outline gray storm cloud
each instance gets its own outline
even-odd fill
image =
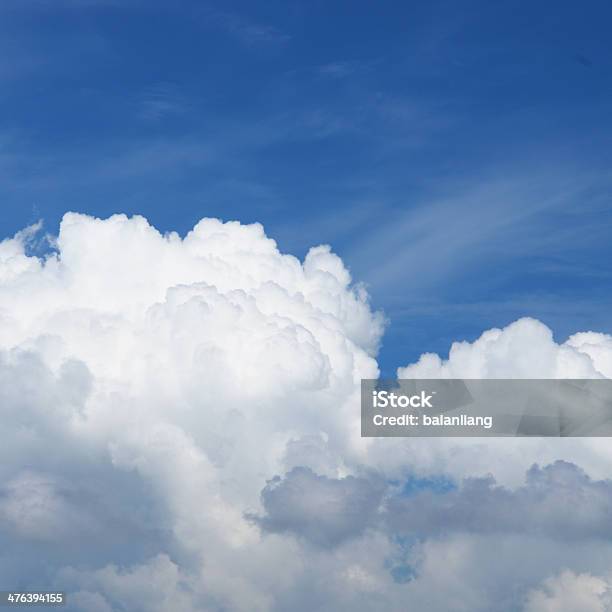
[[[266,516],[253,518],[264,530],[275,533],[293,533],[319,546],[326,547],[333,547],[347,539],[361,535],[366,528],[374,526],[377,519],[377,511],[385,490],[384,481],[377,479],[348,476],[340,479],[334,479],[315,474],[310,468],[295,468],[282,479],[277,477],[268,482],[262,493],[262,503],[266,511]]]

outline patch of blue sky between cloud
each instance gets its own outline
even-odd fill
[[[443,475],[428,477],[421,477],[413,476],[409,478],[401,484],[401,494],[409,496],[413,495],[425,490],[440,494],[447,493],[457,488],[456,482],[447,476]]]

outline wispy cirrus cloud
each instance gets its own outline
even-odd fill
[[[603,239],[602,222],[609,226],[609,215],[597,215],[597,224],[593,218],[597,213],[588,214],[588,203],[595,188],[603,189],[610,179],[600,175],[595,183],[590,173],[569,166],[564,174],[543,168],[536,174],[516,168],[500,179],[498,169],[493,176],[482,175],[479,181],[466,181],[451,195],[442,191],[437,199],[431,193],[426,200],[387,208],[387,213],[351,254],[351,259],[375,287],[388,287],[410,281],[412,287],[440,285],[441,280],[475,265],[489,264],[493,258],[516,258],[545,252],[551,256],[569,247],[586,248],[592,245],[576,240],[576,235],[590,225],[594,229],[593,238]],[[581,216],[571,214],[578,204],[587,212]],[[572,225],[559,221],[569,214],[575,219]],[[394,258],[387,257],[389,247],[394,251]],[[376,248],[384,243],[385,249]],[[385,259],[384,265],[377,254]]]
[[[336,79],[343,79],[358,74],[362,74],[371,70],[381,63],[380,59],[361,60],[357,59],[351,60],[336,60],[317,66],[315,70],[320,76]]]
[[[243,14],[216,8],[217,7],[208,6],[200,10],[200,14],[202,21],[205,25],[215,27],[225,31],[239,41],[249,46],[277,44],[286,44],[292,37],[287,33],[270,24],[261,22],[250,18]]]
[[[191,104],[187,97],[182,94],[176,84],[169,82],[163,82],[155,85],[144,91],[138,102],[139,109],[138,114],[143,119],[153,121],[158,121],[163,118],[168,116],[184,114],[191,109]]]

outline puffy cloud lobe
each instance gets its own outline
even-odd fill
[[[567,539],[609,538],[612,533],[612,480],[594,481],[574,464],[560,460],[542,468],[534,464],[527,472],[525,485],[512,489],[497,485],[493,477],[465,479],[459,488],[440,494],[426,489],[411,495],[394,496],[385,507],[389,529],[393,532],[420,537],[456,532],[466,532],[492,534],[507,532]]]
[[[374,526],[377,520],[377,511],[386,487],[382,481],[377,479],[348,476],[343,478],[335,479],[318,475],[308,468],[295,468],[282,479],[278,476],[268,482],[261,495],[266,514],[262,517],[252,517],[265,531],[280,533],[290,533],[302,538],[318,546],[333,547],[345,540],[362,534],[366,528]]]
[[[588,574],[577,574],[569,570],[565,570],[557,576],[546,579],[540,588],[532,590],[528,596],[524,612],[609,612],[612,608],[612,580],[608,577],[601,577]]]
[[[21,536],[27,538],[40,539],[55,538],[57,534],[66,530],[66,525],[71,524],[72,529],[75,517],[71,515],[70,508],[64,503],[64,499],[57,492],[53,482],[39,475],[25,472],[19,475],[8,482],[3,489],[0,499],[0,517],[7,523]]]
[[[102,612],[107,612],[118,608],[138,611],[164,612],[172,609],[189,611],[198,610],[197,595],[193,590],[189,579],[183,575],[179,567],[166,555],[160,554],[142,565],[122,569],[111,565],[95,571],[84,573],[72,568],[63,569],[61,577],[64,584],[78,585],[79,589],[69,595],[68,599],[69,607],[78,610],[84,609]],[[205,604],[205,600],[202,596],[200,603]],[[106,597],[100,593],[111,594]]]
[[[607,378],[612,378],[612,336],[594,332],[585,332],[572,335],[567,341],[566,345],[573,348],[581,353],[589,355],[596,369],[600,372]]]
[[[591,333],[574,335],[561,345],[555,342],[551,331],[546,325],[534,319],[523,318],[502,329],[492,329],[485,332],[474,343],[464,342],[453,343],[447,360],[442,360],[438,355],[429,353],[422,355],[417,363],[398,369],[398,378],[596,378],[609,377],[612,372],[612,337],[602,334]]]

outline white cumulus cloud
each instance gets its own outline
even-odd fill
[[[604,578],[587,574],[577,574],[566,569],[558,575],[545,580],[540,588],[532,590],[528,596],[525,612],[609,612],[612,608],[611,585],[610,578]]]
[[[580,575],[602,576],[612,561],[607,525],[612,492],[606,473],[612,466],[612,454],[603,443],[580,441],[368,440],[360,438],[360,379],[378,376],[376,356],[384,328],[384,315],[372,311],[365,288],[353,282],[343,262],[326,245],[312,248],[303,261],[281,252],[260,226],[204,218],[185,237],[157,232],[144,218],[116,215],[104,220],[68,212],[48,256],[34,257],[28,248],[39,226],[0,243],[0,532],[0,574],[6,584],[23,585],[34,575],[37,585],[69,591],[69,609],[87,611],[233,611],[427,609],[512,610],[558,597],[559,584],[541,581],[570,567]],[[592,332],[581,333],[558,345],[544,324],[526,318],[502,330],[489,330],[473,343],[455,343],[447,360],[431,354],[399,370],[399,375],[425,377],[612,377],[612,337]],[[589,527],[588,509],[572,517],[556,506],[574,494],[594,503],[595,523]],[[439,476],[454,483],[450,490],[431,493],[427,486]],[[508,560],[498,570],[490,551],[501,541]],[[507,500],[526,514],[538,513],[525,523],[508,514]],[[409,477],[426,492],[410,498],[402,486]],[[526,548],[533,547],[531,563],[519,563]],[[486,517],[487,527],[475,528],[472,516]],[[573,535],[571,546],[564,541],[563,529]]]

